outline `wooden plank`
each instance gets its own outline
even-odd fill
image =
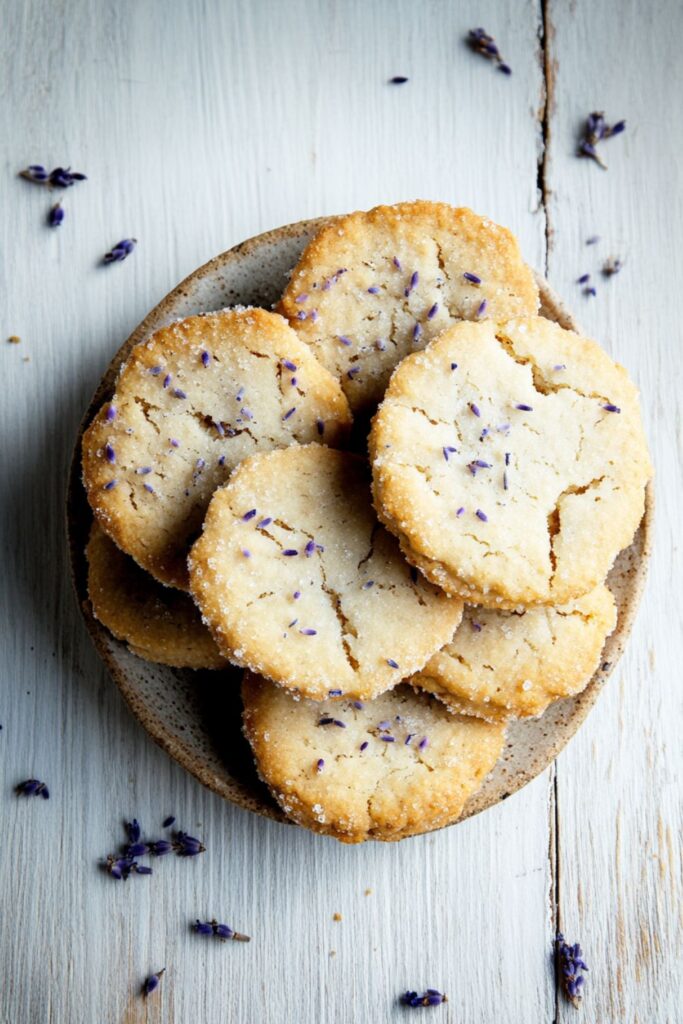
[[[555,102],[550,123],[550,159],[548,163],[549,221],[554,243],[549,254],[550,280],[571,301],[587,331],[628,368],[642,390],[645,420],[657,472],[657,540],[646,596],[627,654],[586,725],[558,761],[559,879],[560,920],[568,939],[582,942],[590,969],[583,1013],[590,1020],[675,1022],[681,1020],[683,948],[681,839],[683,826],[680,784],[675,771],[680,767],[681,702],[680,698],[681,606],[673,594],[682,566],[677,531],[680,521],[681,443],[679,415],[681,389],[680,325],[676,299],[683,276],[680,151],[683,144],[683,75],[677,53],[681,27],[681,5],[660,0],[647,10],[630,0],[616,7],[578,0],[571,5],[551,1],[549,14],[556,65]],[[627,118],[627,133],[603,144],[608,170],[574,156],[576,132],[585,114],[603,108],[609,121]],[[599,272],[603,259],[618,255],[626,262],[622,273],[608,281]],[[582,296],[575,278],[591,271],[597,291],[596,298]],[[560,1002],[559,1020],[573,1020],[574,1008]],[[585,240],[596,233],[602,241],[586,248]]]
[[[548,774],[496,809],[455,829],[399,844],[352,849],[241,813],[207,793],[157,750],[130,717],[89,646],[69,589],[61,516],[66,470],[78,419],[111,353],[151,306],[190,270],[223,249],[261,230],[300,218],[418,196],[469,204],[514,228],[530,263],[544,266],[545,218],[537,196],[538,121],[543,82],[536,51],[540,12],[535,2],[482,3],[477,9],[445,3],[238,0],[189,5],[146,2],[41,4],[3,4],[1,137],[12,142],[4,161],[6,200],[0,214],[2,332],[22,335],[20,346],[4,348],[3,477],[7,547],[0,609],[6,626],[0,705],[5,841],[0,856],[0,904],[3,908],[1,1019],[16,1024],[79,1021],[158,1022],[403,1020],[395,998],[405,986],[444,986],[451,997],[439,1020],[549,1021],[555,1000],[548,964],[551,793]],[[116,884],[97,870],[97,858],[119,843],[121,818],[135,814],[152,831],[168,813],[207,842],[207,853],[192,863],[166,858],[151,877]],[[90,177],[65,195],[65,225],[52,233],[42,224],[51,197],[11,177],[21,165],[36,161],[72,164]],[[496,33],[515,74],[508,80],[461,43],[474,16]],[[254,935],[249,947],[203,942],[188,931],[191,919],[215,915]],[[50,782],[51,801],[14,801],[10,786],[31,773]],[[138,252],[121,266],[97,267],[99,255],[126,234],[139,238]],[[163,966],[168,969],[159,992],[145,1004],[137,994],[144,975]],[[388,87],[385,80],[399,72],[411,77],[406,87]]]

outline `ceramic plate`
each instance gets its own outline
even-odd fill
[[[200,672],[173,669],[141,660],[110,635],[93,616],[87,599],[85,548],[92,518],[80,479],[81,434],[102,402],[111,396],[117,372],[132,347],[160,327],[177,318],[238,304],[270,307],[280,296],[288,275],[306,244],[327,221],[323,219],[288,225],[249,240],[210,261],[188,277],[155,308],[116,353],[86,413],[76,441],[68,494],[68,524],[73,580],[86,624],[98,650],[133,713],[151,736],[174,759],[211,790],[242,807],[280,821],[287,820],[256,775],[250,750],[241,734],[240,671]],[[503,756],[478,792],[469,799],[460,820],[484,810],[521,788],[550,764],[584,720],[623,651],[633,623],[643,586],[650,552],[653,512],[652,491],[649,487],[644,517],[632,545],[619,556],[607,580],[619,609],[618,626],[606,643],[600,668],[582,694],[553,704],[540,718],[511,724]],[[544,280],[539,278],[543,314],[568,328],[578,328]]]

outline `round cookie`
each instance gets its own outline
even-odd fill
[[[600,585],[594,591],[565,606],[540,606],[517,612],[503,611],[467,606],[462,621],[451,642],[429,660],[425,668],[410,680],[412,684],[437,696],[455,713],[472,714],[490,721],[501,721],[538,716],[555,700],[582,692],[599,664],[604,642],[614,629],[617,617],[614,599],[606,586]]]
[[[314,700],[343,695],[364,698],[375,696],[424,666],[430,656],[450,640],[462,616],[462,604],[431,585],[406,563],[394,538],[378,523],[371,505],[367,463],[359,457],[311,444],[259,454],[244,461],[212,499],[200,539],[194,544],[189,561],[192,593],[220,648],[230,659]]]
[[[288,816],[301,825],[351,844],[370,839],[390,841],[439,828],[458,820],[466,802],[498,760],[504,743],[504,727],[478,719],[452,715],[441,702],[404,684],[368,703],[348,700],[316,702],[297,698],[265,679],[246,673],[242,689],[244,708],[244,730],[254,752],[258,771]]]
[[[597,344],[538,316],[506,322],[458,323],[423,351],[407,358],[398,368],[373,423],[370,441],[375,506],[382,521],[399,537],[405,556],[436,584],[472,604],[509,608],[521,605],[568,603],[602,583],[617,553],[629,544],[644,512],[644,488],[652,472],[641,423],[637,392],[627,375]]]
[[[226,667],[227,661],[218,650],[195,605],[188,596],[176,590],[163,587],[118,548],[94,522],[86,550],[88,565],[88,592],[94,616],[116,637],[126,643],[131,651],[143,659],[181,668],[212,669]]]
[[[454,322],[492,317],[502,319],[537,313],[539,304],[538,291],[530,268],[523,262],[516,239],[509,231],[465,208],[455,208],[446,204],[420,201],[384,206],[334,219],[308,246],[293,272],[279,307],[297,332],[312,348],[318,359],[339,379],[353,410],[371,411],[381,399],[394,367],[408,354],[421,348]]]
[[[103,529],[117,544],[162,583],[186,589],[188,584],[186,558],[190,545],[199,532],[210,497],[242,459],[256,451],[316,440],[335,445],[347,435],[351,420],[348,404],[335,379],[321,366],[280,316],[260,309],[237,309],[191,317],[163,328],[135,348],[121,369],[113,399],[99,411],[83,437],[83,478],[90,503]]]

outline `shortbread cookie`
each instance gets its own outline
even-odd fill
[[[375,505],[381,519],[400,539],[405,555],[436,584],[474,604],[496,607],[567,603],[595,588],[605,577],[617,553],[630,543],[644,511],[644,487],[652,472],[641,424],[637,392],[627,375],[597,344],[542,318],[527,318],[506,322],[461,323],[449,329],[424,352],[408,357],[395,372],[383,403],[374,421],[370,439]]]
[[[453,716],[440,701],[403,685],[367,703],[351,700],[315,702],[295,697],[265,679],[246,673],[243,684],[244,730],[255,754],[257,769],[288,816],[301,825],[351,844],[370,839],[390,841],[439,828],[457,820],[466,802],[498,760],[504,743],[504,727],[471,717]]]
[[[193,547],[189,561],[192,593],[221,650],[234,661],[314,699],[345,695],[365,698],[377,695],[424,666],[429,657],[451,639],[462,615],[462,605],[425,581],[403,560],[397,543],[378,522],[371,507],[368,466],[360,457],[311,444],[253,456],[238,467],[227,485],[211,499],[202,535]]]
[[[94,616],[116,637],[125,642],[133,653],[144,659],[176,667],[213,669],[223,667],[228,663],[218,650],[195,605],[188,596],[176,590],[162,586],[117,547],[94,522],[86,550],[88,565],[88,592]]]
[[[318,358],[340,381],[353,410],[371,411],[382,397],[392,371],[405,355],[421,348],[457,320],[500,319],[533,314],[538,311],[538,292],[531,270],[522,260],[516,238],[507,230],[465,208],[455,208],[445,204],[419,201],[385,206],[335,219],[310,243],[293,272],[279,307],[302,339],[310,345]]]
[[[567,605],[528,608],[517,613],[467,606],[462,621],[451,642],[433,657],[421,672],[411,678],[411,683],[436,695],[453,711],[471,714],[493,721],[539,716],[554,700],[579,693],[585,688],[599,664],[605,640],[615,628],[617,615],[614,600],[607,586],[601,585],[592,592]]]
[[[256,451],[318,440],[335,446],[345,437],[351,422],[348,404],[335,379],[317,361],[280,316],[258,309],[238,309],[188,318],[157,331],[146,343],[138,345],[122,368],[112,400],[103,407],[85,433],[83,441],[83,478],[91,505],[103,529],[123,549],[162,583],[187,588],[186,554],[200,529],[211,495],[242,459]]]

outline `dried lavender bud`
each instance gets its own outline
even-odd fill
[[[420,994],[415,991],[407,991],[401,995],[400,1000],[401,1004],[414,1008],[428,1006],[435,1006],[447,1002],[447,996],[436,990],[431,989],[427,989],[424,993]]]
[[[141,832],[141,828],[137,819],[133,819],[132,822],[125,822],[124,827],[130,843],[136,843],[140,840]]]
[[[149,847],[150,853],[154,856],[162,856],[168,854],[173,850],[173,846],[171,842],[164,840],[160,840],[156,841],[149,842]]]
[[[590,970],[583,960],[581,948],[578,943],[571,946],[565,942],[563,934],[558,931],[556,939],[556,969],[558,982],[561,986],[568,1000],[576,1007],[580,1006],[581,996],[581,989],[585,981],[581,972]]]
[[[65,215],[64,209],[62,208],[61,203],[58,202],[50,208],[47,219],[49,227],[58,227],[63,222]]]
[[[604,112],[593,112],[587,118],[583,129],[583,133],[579,141],[578,150],[578,155],[592,158],[604,169],[608,168],[597,149],[598,143],[624,131],[626,126],[625,120],[618,121],[612,127],[605,122]]]
[[[164,820],[161,827],[166,828],[171,827],[175,822],[176,819],[175,816],[167,816]]]
[[[503,59],[494,38],[487,33],[483,28],[477,28],[469,31],[467,38],[467,42],[472,50],[486,58],[495,62],[497,69],[507,75],[511,74],[511,68]]]
[[[157,989],[161,977],[165,971],[165,967],[147,978],[143,984],[142,991],[144,996],[147,996]]]
[[[153,873],[153,869],[151,867],[134,863],[131,869],[136,873],[142,875],[150,875]]]
[[[237,941],[250,942],[250,937],[235,931],[228,926],[219,923],[214,919],[210,922],[202,922],[197,919],[191,927],[198,934],[206,936],[214,936],[223,941],[230,939]]]
[[[57,167],[50,172],[48,181],[50,186],[64,188],[71,187],[78,181],[86,180],[86,176],[79,172],[71,172],[70,168],[65,168]]]
[[[132,238],[130,239],[124,239],[117,243],[109,252],[105,253],[103,260],[104,263],[111,263],[117,261],[123,261],[134,249],[137,243],[136,239]]]
[[[145,856],[150,853],[149,845],[142,842],[128,844],[124,849],[124,854],[128,857],[133,859],[138,857]]]
[[[603,263],[602,272],[604,276],[609,277],[620,272],[623,266],[622,260],[617,257],[610,257]]]
[[[49,799],[49,790],[45,783],[35,779],[27,779],[20,783],[15,788],[15,792],[21,796],[41,796],[45,799]]]
[[[25,169],[18,173],[23,178],[34,183],[43,184],[47,182],[49,174],[44,166],[40,165],[30,165]]]
[[[173,848],[177,855],[182,856],[193,856],[206,851],[204,845],[197,839],[181,831],[175,833],[173,841]]]
[[[583,285],[587,283],[590,279],[590,273],[583,273],[577,280],[577,284]]]
[[[390,79],[388,84],[398,85],[407,83],[410,80],[404,76],[394,76]]]

